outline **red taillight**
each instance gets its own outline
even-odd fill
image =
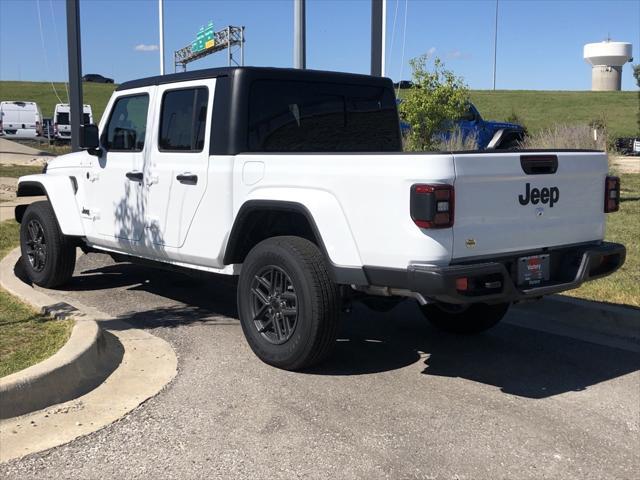
[[[607,213],[615,212],[619,210],[620,200],[620,181],[619,177],[611,176],[607,176],[605,186],[604,212]]]
[[[452,185],[442,184],[416,184],[411,187],[410,204],[410,210],[411,218],[418,227],[423,228],[447,228],[453,226],[454,218],[454,189]]]
[[[459,277],[461,278],[457,278],[455,282],[456,286],[456,290],[461,291],[466,291],[468,288],[468,278],[466,277]]]

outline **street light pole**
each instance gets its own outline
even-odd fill
[[[83,115],[83,97],[81,75],[81,44],[80,21],[79,0],[66,0],[67,34],[68,60],[70,115],[71,137],[71,143],[72,151],[80,151],[80,127],[82,123]]]
[[[385,10],[383,0],[371,0],[371,75],[376,76],[383,76],[384,38],[384,16],[383,11]]]
[[[294,0],[294,68],[301,69],[306,69],[306,0]]]
[[[159,44],[160,66],[160,75],[165,75],[164,54],[164,37],[163,4],[163,0],[158,0],[159,22]]]

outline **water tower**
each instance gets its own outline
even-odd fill
[[[633,60],[632,55],[632,47],[631,43],[606,40],[598,43],[589,43],[584,46],[584,59],[592,65],[592,91],[617,91],[621,90],[621,85],[622,69],[624,64]]]

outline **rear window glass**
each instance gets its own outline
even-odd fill
[[[59,112],[57,115],[57,123],[60,125],[69,125],[70,123],[70,114],[67,112]],[[91,123],[90,114],[86,113],[83,113],[83,124],[89,124]]]
[[[348,85],[313,82],[259,80],[252,84],[250,94],[249,123],[249,150],[256,152],[296,152],[401,151],[401,144],[395,99],[391,89],[367,85]]]
[[[70,124],[69,113],[67,112],[61,112],[57,114],[56,122],[60,125],[68,125]]]
[[[208,90],[205,86],[196,88],[167,91],[163,97],[160,121],[160,128],[159,149],[166,151],[189,151],[196,152],[203,151],[208,99]]]

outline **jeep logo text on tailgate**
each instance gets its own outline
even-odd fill
[[[559,199],[559,191],[558,187],[545,187],[541,189],[535,188],[531,188],[530,183],[527,183],[525,187],[525,193],[518,196],[518,199],[521,205],[526,205],[530,203],[534,205],[540,203],[545,204],[549,203],[549,207],[552,208]]]

